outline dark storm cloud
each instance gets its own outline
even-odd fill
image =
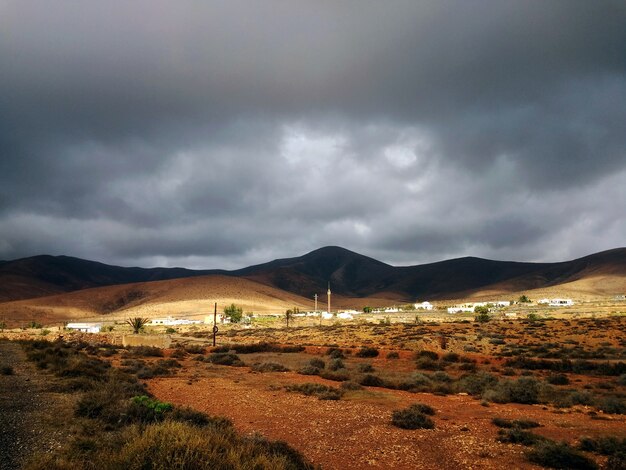
[[[517,259],[559,259],[621,245],[626,222],[617,209],[626,203],[623,187],[626,162],[626,7],[622,1],[330,2],[240,1],[226,2],[56,2],[53,9],[45,2],[0,0],[0,259],[46,252],[71,254],[125,264],[177,264],[234,267],[274,257],[296,255],[325,244],[338,244],[400,264],[467,254]],[[608,229],[598,234],[596,223]]]

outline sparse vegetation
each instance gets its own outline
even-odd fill
[[[303,384],[298,384],[290,385],[285,387],[286,391],[297,392],[309,396],[314,396],[322,400],[339,400],[343,394],[343,390],[316,383],[305,383]]]
[[[433,409],[427,405],[417,403],[403,410],[397,410],[392,413],[392,424],[397,427],[404,429],[414,430],[415,429],[433,429],[435,426],[433,420],[427,415],[434,415],[435,413]]]
[[[527,453],[527,458],[532,462],[545,467],[560,469],[569,469],[592,470],[596,469],[597,465],[591,460],[565,443],[558,443],[553,441],[545,440],[536,445],[532,450]]]

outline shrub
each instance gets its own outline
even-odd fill
[[[165,416],[165,413],[170,411],[174,408],[170,403],[162,402],[151,398],[145,395],[136,396],[131,399],[125,413],[126,419],[128,422],[149,423],[158,422],[163,420]]]
[[[546,380],[549,384],[556,385],[566,385],[570,383],[570,382],[567,376],[563,374],[550,374],[546,379]]]
[[[427,415],[432,416],[436,413],[435,409],[428,405],[421,403],[415,403],[410,406],[410,409],[420,412]]]
[[[537,444],[535,448],[527,453],[527,458],[532,462],[547,467],[561,469],[569,469],[592,470],[597,468],[597,465],[590,459],[576,451],[565,443],[558,443],[547,440]]]
[[[163,352],[160,348],[148,346],[138,346],[129,348],[128,352],[131,356],[140,357],[163,357]]]
[[[341,359],[345,358],[345,356],[342,350],[337,348],[329,348],[326,353],[327,354],[332,358],[335,359]]]
[[[184,351],[190,354],[203,354],[206,352],[206,348],[204,346],[200,345],[188,345],[184,347]]]
[[[317,368],[310,365],[306,365],[299,370],[298,369],[298,373],[304,375],[317,375],[320,373],[320,369]]]
[[[269,372],[286,372],[290,370],[288,368],[280,364],[272,362],[267,362],[253,365],[251,369],[256,372],[262,372],[260,373]]]
[[[3,375],[12,375],[14,374],[14,370],[12,366],[8,365],[4,365],[0,367],[0,374]]]
[[[344,390],[360,390],[364,388],[359,384],[355,382],[351,381],[345,381],[341,383],[340,387]]]
[[[498,434],[497,441],[505,443],[521,444],[527,446],[531,446],[543,441],[544,439],[543,437],[524,430],[518,427],[513,427],[508,429],[499,429]]]
[[[457,362],[461,359],[460,358],[459,354],[453,352],[449,352],[442,357],[442,360],[446,362]]]
[[[359,383],[364,386],[383,387],[384,385],[384,381],[379,377],[375,375],[371,374],[366,374],[360,379]]]
[[[462,376],[456,384],[457,389],[475,396],[482,395],[486,389],[498,383],[498,379],[494,376],[486,372],[480,372],[476,374],[470,374]]]
[[[466,363],[464,362],[458,366],[459,370],[465,371],[468,372],[475,372],[477,371],[477,367],[476,364],[472,363]]]
[[[328,369],[332,371],[336,371],[340,369],[344,369],[345,368],[345,364],[344,363],[340,358],[337,358],[332,360],[329,364]]]
[[[220,468],[244,469],[249,468],[268,468],[283,470],[290,468],[313,469],[299,453],[280,442],[270,442],[258,437],[240,437],[233,430],[201,432],[194,426],[184,423],[166,421],[162,423],[151,424],[142,429],[138,427],[131,427],[124,435],[124,443],[120,450],[109,456],[108,460],[112,468],[123,468],[131,470],[137,470],[145,468],[157,469],[178,468],[211,469]]]
[[[397,427],[404,429],[433,429],[435,425],[432,419],[427,416],[418,406],[413,405],[403,410],[397,410],[392,413],[392,424]]]
[[[325,367],[325,363],[322,359],[316,358],[309,360],[309,365],[315,368],[320,369],[324,369]]]
[[[439,358],[438,354],[435,352],[426,350],[422,350],[418,352],[417,351],[416,358],[428,358],[432,360],[438,360]]]
[[[399,359],[399,353],[397,352],[389,352],[386,357],[388,359]]]
[[[371,364],[367,363],[363,363],[358,365],[357,370],[362,373],[369,373],[374,372],[374,368]]]
[[[448,383],[452,382],[452,378],[445,372],[441,371],[436,371],[438,372],[434,372],[431,376],[431,379],[434,381],[444,383]]]
[[[306,383],[302,384],[298,384],[290,385],[285,387],[286,391],[297,392],[309,396],[315,396],[322,400],[337,400],[341,398],[343,391],[339,389],[316,383]]]
[[[241,360],[238,355],[230,353],[214,353],[208,356],[206,360],[211,363],[219,365],[224,365],[237,367],[246,366]]]
[[[370,347],[362,347],[356,354],[357,357],[366,358],[371,358],[376,357],[380,354],[379,353],[378,349]]]
[[[187,423],[197,427],[206,427],[210,426],[216,429],[221,429],[225,430],[232,427],[232,422],[226,418],[220,417],[210,417],[203,413],[187,407],[175,407],[172,411],[167,414],[167,419],[174,421]]]
[[[622,399],[615,397],[606,397],[598,402],[598,408],[606,413],[617,414],[626,414],[626,402]]]
[[[319,376],[325,379],[329,380],[338,381],[342,381],[349,380],[350,376],[346,369],[339,369],[336,371],[322,370],[319,372]]]
[[[440,363],[438,361],[434,360],[429,357],[420,357],[416,362],[417,369],[426,370],[430,370],[432,371],[439,370],[442,368]]]
[[[509,402],[525,404],[534,404],[539,402],[540,388],[540,382],[533,378],[527,377],[521,377],[516,380],[501,380],[494,386],[484,392],[483,397],[491,401],[499,403],[509,403]]]
[[[626,452],[626,438],[620,438],[612,436],[605,437],[601,437],[594,439],[587,437],[581,438],[578,448],[580,450],[597,453],[604,455],[613,455]]]

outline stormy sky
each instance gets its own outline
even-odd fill
[[[276,0],[183,1],[156,0],[58,1],[0,0],[0,260],[41,254],[63,254],[122,265],[232,268],[302,254],[325,245],[339,245],[398,266],[470,255],[502,260],[559,261],[626,245],[626,8],[624,0],[320,1]]]

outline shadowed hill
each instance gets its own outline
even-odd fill
[[[325,292],[329,281],[333,292],[345,296],[360,297],[372,295],[378,287],[384,287],[379,281],[391,275],[397,268],[376,260],[340,247],[331,246],[319,249],[300,257],[275,260],[271,262],[246,268],[231,273],[310,298],[313,294]]]
[[[340,247],[324,247],[299,257],[280,259],[234,271],[207,270],[197,271],[180,268],[126,268],[62,256],[37,256],[0,264],[0,301],[16,300],[50,295],[93,287],[194,277],[211,274],[218,274],[247,279],[310,299],[315,294],[324,295],[329,281],[334,293],[344,297],[377,297],[398,300],[458,298],[468,296],[480,291],[513,292],[570,284],[590,278],[596,279],[595,286],[602,277],[610,280],[611,289],[621,294],[626,288],[626,248],[620,248],[591,255],[571,261],[555,263],[532,263],[497,261],[468,257],[415,266],[395,267]]]
[[[0,301],[16,300],[50,295],[93,287],[181,278],[217,273],[219,271],[197,271],[180,268],[157,268],[121,267],[65,256],[40,255],[6,262],[0,264]]]

